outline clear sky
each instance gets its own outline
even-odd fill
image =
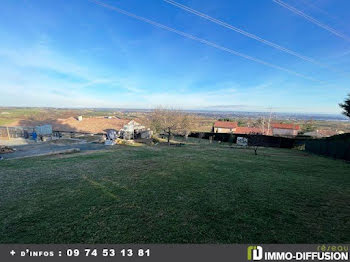
[[[151,108],[159,105],[182,109],[265,111],[268,107],[277,112],[297,112],[340,113],[338,103],[343,101],[350,87],[350,0],[287,0],[283,1],[342,33],[349,39],[337,36],[270,0],[175,0],[180,3],[267,40],[328,65],[338,71],[332,71],[283,52],[190,13],[161,0],[100,0],[105,3],[222,46],[316,79],[311,80],[260,64],[162,29],[119,13],[86,0],[2,0],[0,10],[0,106],[104,107]]]

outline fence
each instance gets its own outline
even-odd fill
[[[350,133],[345,133],[347,134],[338,135],[330,137],[319,139],[307,140],[305,143],[305,150],[312,153],[332,157],[338,159],[342,159],[350,161]]]
[[[40,136],[48,136],[52,135],[52,126],[47,124],[48,125],[44,125],[33,127],[12,127],[0,126],[0,139],[4,140],[8,140],[14,138],[29,138],[30,134],[34,133],[35,132]]]
[[[6,127],[0,126],[0,139],[4,140],[8,140],[14,138],[18,138],[25,137],[27,133],[28,134],[33,132],[33,128],[17,127]]]
[[[297,139],[293,138],[280,137],[261,135],[236,134],[224,133],[202,132],[199,132],[195,133],[191,133],[188,137],[193,137],[205,139],[209,139],[210,136],[214,140],[215,140],[223,142],[228,142],[237,143],[237,137],[244,137],[248,138],[248,142],[248,146],[249,145],[254,141],[255,144],[259,144],[261,146],[270,147],[289,148],[293,148]],[[252,136],[255,138],[253,139],[249,139],[250,138],[252,138]]]

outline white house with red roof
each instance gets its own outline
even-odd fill
[[[298,133],[300,129],[300,126],[298,125],[292,124],[276,123],[272,123],[271,126],[272,131],[272,135],[277,136],[296,136]]]
[[[238,123],[237,122],[221,121],[216,121],[214,124],[213,128],[213,132],[218,133],[233,133],[235,132],[237,127],[238,127]]]

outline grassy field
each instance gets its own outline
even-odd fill
[[[314,243],[350,243],[350,208],[350,165],[346,162],[329,159],[292,150],[267,148],[259,150],[259,155],[255,156],[251,150],[231,148],[227,145],[201,143],[181,147],[155,146],[116,146],[113,150],[88,154],[35,158],[0,162],[0,243]]]
[[[120,118],[132,119],[137,118],[142,118],[145,114],[141,112],[134,113],[128,112],[123,112],[111,110],[83,109],[66,109],[44,108],[10,108],[0,107],[0,126],[4,126],[12,124],[22,120],[41,121],[45,123],[46,120],[49,123],[58,119],[61,118],[65,119],[71,117],[77,117],[78,115],[82,115],[85,117],[93,117],[112,116],[116,116]]]

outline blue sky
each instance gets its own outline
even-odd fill
[[[270,107],[276,112],[340,113],[338,105],[350,91],[350,42],[321,28],[270,0],[222,0],[218,1],[200,0],[176,0],[180,3],[277,44],[335,68],[338,72],[321,67],[275,49],[171,5],[161,0],[103,0],[103,2],[178,30],[188,33],[219,45],[303,74],[321,81],[313,81],[251,61],[159,28],[103,7],[87,0],[64,1],[26,0],[3,0],[0,10],[0,106],[104,107],[151,108],[159,105],[182,109],[265,111]],[[288,4],[315,18],[345,35],[350,36],[350,0],[283,0]]]

